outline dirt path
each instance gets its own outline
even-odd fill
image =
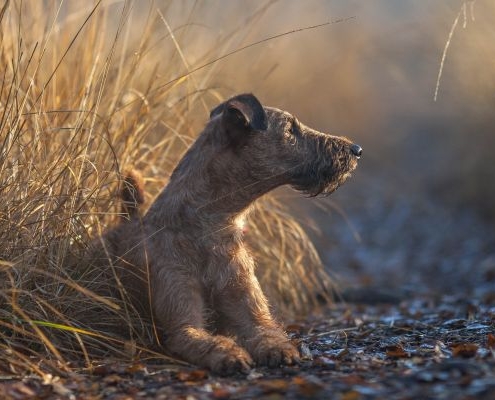
[[[80,374],[69,377],[56,377],[44,384],[38,377],[0,381],[0,399],[183,399],[271,399],[330,398],[350,400],[359,399],[493,399],[495,394],[495,307],[445,296],[437,304],[427,300],[415,300],[397,305],[363,306],[342,304],[320,316],[288,325],[287,330],[299,345],[304,357],[302,365],[275,369],[256,369],[247,377],[240,376],[225,378],[210,375],[207,371],[174,365],[166,366],[154,363],[127,365],[103,361],[92,375]]]

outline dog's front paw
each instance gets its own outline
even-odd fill
[[[238,373],[247,374],[250,372],[253,361],[250,355],[245,350],[240,347],[237,347],[214,352],[210,356],[209,367],[214,373],[225,376]]]
[[[282,336],[283,337],[266,337],[260,340],[253,353],[252,353],[257,365],[265,365],[271,367],[275,367],[283,364],[290,365],[297,364],[300,360],[300,355],[297,349],[286,337]]]

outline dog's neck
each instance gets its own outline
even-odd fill
[[[245,220],[251,209],[254,200],[264,194],[264,190],[253,193],[253,184],[248,191],[242,188],[238,189],[221,185],[212,186],[209,179],[198,180],[197,176],[174,174],[168,184],[158,196],[144,217],[144,221],[158,227],[179,230],[190,225],[200,236],[202,232],[223,232],[228,235],[233,234],[237,235],[244,230]],[[184,187],[191,188],[185,192]],[[194,184],[187,180],[193,180]]]
[[[172,174],[168,184],[155,200],[144,219],[157,227],[167,227],[171,229],[178,229],[186,224],[190,226],[197,225],[199,230],[206,230],[210,231],[230,229],[238,230],[239,222],[245,219],[254,201],[280,184],[280,182],[273,183],[268,180],[256,181],[251,172],[241,168],[235,171],[235,155],[228,153],[219,154],[223,157],[224,164],[216,163],[218,155],[218,149],[213,145],[209,143],[207,135],[201,135],[181,160]]]

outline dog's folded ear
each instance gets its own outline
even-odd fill
[[[210,112],[210,119],[219,116],[225,134],[228,141],[229,146],[237,149],[242,147],[245,144],[249,137],[248,133],[255,131],[264,131],[268,128],[267,117],[264,108],[255,96],[251,94],[240,94],[219,105]]]
[[[242,94],[232,98],[225,103],[224,118],[228,123],[238,128],[243,128],[251,130],[263,131],[267,129],[267,117],[264,108],[256,97],[251,94]]]
[[[227,129],[227,131],[236,130],[246,131],[251,130],[262,131],[267,129],[267,117],[264,108],[256,97],[251,94],[242,94],[234,97],[221,104],[212,110],[210,114],[210,119],[223,112],[222,121]]]

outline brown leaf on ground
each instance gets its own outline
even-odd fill
[[[492,349],[495,349],[495,335],[490,333],[490,334],[487,335],[487,346]]]
[[[452,353],[454,357],[462,357],[467,358],[474,357],[477,353],[479,346],[473,343],[459,343],[461,344],[456,344],[451,346],[452,350]]]
[[[342,400],[359,400],[363,398],[363,396],[358,392],[354,390],[350,390],[342,395]]]
[[[284,393],[288,390],[290,382],[286,380],[282,379],[272,379],[268,380],[265,380],[260,382],[259,384],[264,393],[268,394],[269,393]]]
[[[195,382],[205,380],[208,376],[208,374],[206,370],[200,369],[194,369],[196,370],[188,371],[178,371],[176,376],[179,381],[186,382]]]
[[[145,372],[146,371],[146,367],[144,364],[140,363],[132,363],[134,364],[130,364],[126,369],[126,372],[131,373],[141,372]]]
[[[310,375],[310,376],[301,377],[297,376],[292,379],[292,383],[297,386],[297,390],[304,398],[314,398],[320,391],[324,390],[325,386],[323,382],[315,376]]]
[[[230,398],[232,394],[231,391],[225,388],[214,388],[212,392],[213,398],[217,400],[226,400]]]
[[[406,358],[410,357],[410,354],[404,350],[404,349],[401,345],[397,345],[395,346],[391,346],[387,348],[386,353],[387,357],[394,358]]]

